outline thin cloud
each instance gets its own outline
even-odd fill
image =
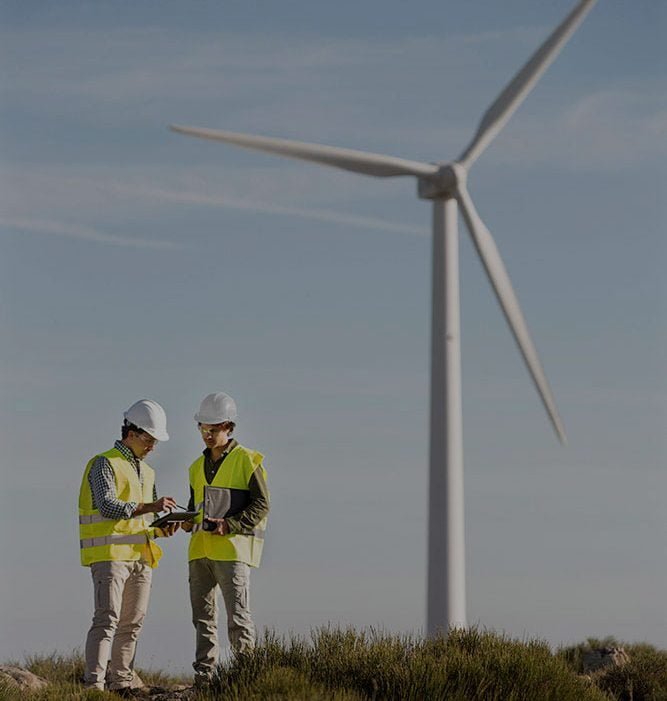
[[[656,84],[651,92],[648,85],[644,91],[622,90],[606,90],[587,95],[563,110],[549,115],[523,116],[519,127],[507,131],[490,152],[489,157],[502,165],[529,167],[540,165],[556,166],[579,170],[615,171],[622,167],[637,167],[658,161],[662,163],[667,155],[667,102],[664,97],[664,88]]]
[[[200,167],[195,170],[184,169],[175,177],[169,177],[156,168],[145,168],[121,180],[117,169],[105,167],[36,167],[29,165],[0,171],[0,209],[5,211],[5,223],[30,223],[42,231],[45,222],[69,228],[71,236],[73,227],[63,224],[71,211],[76,211],[80,219],[113,220],[120,206],[126,215],[142,220],[156,217],[155,201],[173,206],[190,205],[261,213],[335,224],[352,229],[372,230],[413,236],[427,234],[427,228],[408,222],[398,222],[390,217],[363,216],[345,211],[348,199],[363,197],[370,202],[385,194],[387,185],[396,187],[397,183],[384,183],[380,192],[372,183],[323,170],[320,178],[314,178],[299,168],[292,171],[287,167],[278,179],[274,170],[259,168],[236,169],[227,179],[225,169]],[[37,205],[29,194],[36,191],[45,193]],[[246,198],[242,193],[250,189],[256,194],[253,199]],[[321,207],[323,196],[327,201],[327,207]],[[211,181],[217,182],[212,191]]]
[[[59,236],[77,239],[100,244],[158,250],[169,250],[181,247],[171,242],[155,241],[119,236],[105,233],[90,227],[49,220],[22,218],[8,218],[0,217],[0,226],[9,231],[18,231],[31,234]]]
[[[502,31],[486,31],[448,36],[410,36],[398,39],[273,35],[262,33],[197,33],[195,42],[187,31],[175,37],[169,30],[114,29],[106,31],[74,30],[13,29],[0,32],[4,54],[10,59],[1,79],[7,88],[30,94],[52,95],[64,92],[70,97],[78,95],[107,102],[110,94],[117,99],[144,98],[147,93],[154,97],[206,98],[215,84],[217,95],[231,90],[236,94],[252,94],[259,88],[268,89],[277,82],[301,85],[306,75],[321,76],[321,71],[344,70],[359,71],[361,67],[386,66],[390,61],[394,69],[414,76],[414,66],[434,65],[447,66],[457,60],[475,59],[482,44],[492,50],[506,51],[507,46],[519,48],[532,46],[547,30],[537,27],[515,27]],[[38,45],[46,55],[58,55],[58,62],[45,61],[29,49]],[[108,48],[103,54],[98,51],[100,44]],[[86,63],[80,61],[81,54],[90,58]],[[115,60],[110,64],[108,55],[113,55]]]
[[[545,35],[548,27],[516,27],[507,29],[449,36],[409,36],[398,40],[271,36],[253,33],[197,35],[197,42],[187,32],[175,37],[168,30],[152,29],[148,37],[136,30],[46,32],[42,29],[0,32],[8,67],[0,77],[3,91],[22,108],[75,116],[78,121],[100,125],[100,109],[106,123],[146,127],[147,119],[159,129],[167,121],[204,122],[208,125],[391,152],[414,159],[453,158],[471,137],[482,111]],[[615,80],[607,91],[587,95],[570,107],[574,94],[569,85],[564,102],[551,103],[549,111],[536,114],[540,102],[530,98],[489,152],[488,159],[517,168],[548,164],[592,171],[654,163],[664,160],[666,108],[663,80],[647,78],[626,89]],[[436,64],[442,94],[425,91],[422,77]],[[551,72],[543,95],[554,95],[559,83]],[[102,55],[94,49],[101,44],[109,48]],[[34,56],[33,46],[41,46],[41,53]],[[58,107],[44,107],[52,99]],[[454,101],[442,97],[454,93]]]
[[[427,235],[428,231],[423,228],[407,224],[391,222],[377,218],[346,214],[326,209],[309,209],[228,197],[212,196],[203,194],[144,188],[140,190],[127,188],[120,184],[116,184],[118,189],[126,190],[134,195],[155,198],[174,203],[185,204],[191,204],[258,212],[268,214],[289,216],[367,229],[396,233],[415,235]]]

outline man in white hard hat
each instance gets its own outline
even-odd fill
[[[204,686],[210,681],[218,660],[217,612],[216,591],[221,589],[227,615],[227,631],[233,651],[238,654],[252,650],[256,641],[256,631],[249,608],[249,567],[259,567],[269,507],[269,496],[262,454],[241,445],[232,436],[238,418],[234,399],[222,392],[216,392],[205,397],[195,418],[205,446],[203,453],[189,468],[190,494],[189,509],[200,512],[192,524],[184,524],[184,529],[192,531],[189,548],[189,580],[193,622],[196,632],[195,686]]]
[[[179,526],[175,524],[159,529],[149,527],[150,515],[175,508],[177,504],[172,497],[157,497],[154,471],[143,460],[159,441],[168,440],[165,411],[156,401],[140,400],[131,406],[124,414],[121,436],[112,449],[93,457],[87,464],[81,484],[79,500],[80,548],[82,565],[90,567],[94,586],[95,607],[93,621],[86,640],[84,686],[104,690],[107,678],[110,689],[124,697],[141,696],[143,684],[134,671],[135,649],[147,609],[153,568],[157,566],[163,551],[154,542],[155,537],[174,535]]]

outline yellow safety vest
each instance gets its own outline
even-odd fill
[[[266,472],[262,464],[263,455],[237,443],[224,460],[211,484],[206,481],[203,455],[192,464],[189,469],[190,485],[193,491],[195,510],[200,512],[195,519],[190,541],[188,559],[193,560],[204,558],[219,561],[240,561],[257,568],[260,563],[267,520],[267,516],[257,525],[251,534],[214,535],[202,529],[202,524],[204,517],[204,487],[209,486],[223,489],[248,490],[250,479],[255,470],[260,469],[266,480]]]
[[[93,498],[88,477],[91,468],[97,457],[107,457],[114,473],[117,498],[121,501],[143,503],[152,502],[155,479],[155,471],[142,461],[140,467],[143,478],[143,488],[135,468],[119,450],[114,448],[92,458],[88,463],[82,479],[79,498],[79,524],[81,564],[87,566],[99,561],[132,561],[142,559],[153,567],[157,567],[163,551],[154,541],[155,529],[148,526],[154,514],[147,514],[128,519],[106,519],[93,504]]]

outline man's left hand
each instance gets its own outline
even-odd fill
[[[222,535],[222,536],[230,534],[229,526],[224,519],[219,519],[221,520],[216,520],[216,529],[212,532],[217,535]]]
[[[169,537],[174,535],[180,528],[181,523],[177,522],[172,522],[174,523],[167,524],[159,529],[163,537]]]

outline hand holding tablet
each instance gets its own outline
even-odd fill
[[[191,521],[198,515],[199,511],[174,511],[159,517],[152,522],[149,526],[159,528],[172,523],[178,523],[184,521]]]

